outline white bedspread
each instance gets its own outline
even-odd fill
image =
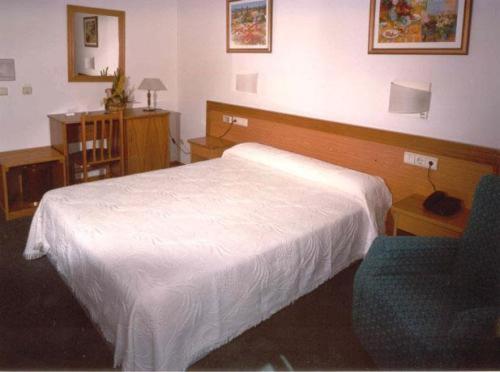
[[[100,328],[106,339],[115,345],[115,363],[128,370],[161,369],[184,369],[197,360],[316,287],[364,255],[383,224],[383,218],[390,204],[390,194],[380,179],[308,159],[291,154],[300,165],[297,172],[287,168],[290,164],[276,160],[285,152],[254,144],[245,144],[228,151],[223,158],[175,168],[74,186],[51,191],[45,194],[34,217],[25,253],[25,258],[34,259],[46,253]],[[357,177],[366,181],[358,193],[350,182]],[[339,187],[333,179],[334,172],[345,178]],[[272,161],[262,161],[262,153]]]

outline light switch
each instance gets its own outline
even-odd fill
[[[22,87],[22,94],[25,95],[31,95],[32,93],[32,87],[30,85],[26,85]]]
[[[6,87],[0,87],[0,96],[7,96],[8,94],[8,88]]]

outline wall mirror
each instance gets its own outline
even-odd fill
[[[119,68],[125,73],[125,12],[123,11],[67,5],[68,64],[68,82],[103,82],[112,81],[114,72]]]

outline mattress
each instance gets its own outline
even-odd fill
[[[169,169],[61,188],[45,194],[34,216],[24,256],[29,260],[47,255],[109,342],[114,344],[115,365],[127,370],[181,370],[315,288],[354,261],[364,256],[373,240],[383,228],[385,215],[391,203],[390,193],[381,179],[288,152],[257,144],[242,144],[227,150],[222,158]]]

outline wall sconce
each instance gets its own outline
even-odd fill
[[[95,68],[95,58],[93,57],[85,57],[84,60],[84,68],[86,69],[90,69],[94,70]]]
[[[258,77],[258,73],[253,73],[249,74],[237,74],[236,77],[236,90],[242,92],[251,93],[256,94],[257,92]]]
[[[429,83],[395,81],[391,83],[389,108],[389,112],[393,113],[408,114],[420,114],[421,119],[427,119],[430,106],[431,92],[431,84]]]

